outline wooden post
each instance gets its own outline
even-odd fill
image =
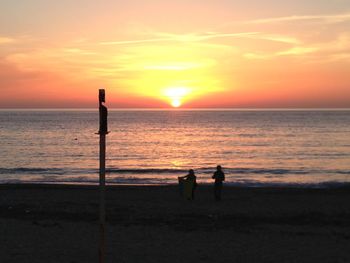
[[[99,126],[100,146],[99,159],[100,157],[99,168],[99,189],[100,193],[99,208],[99,230],[100,234],[99,247],[99,263],[105,263],[105,227],[106,223],[105,200],[105,168],[106,146],[106,135],[108,134],[107,121],[107,117],[108,113],[107,108],[103,104],[105,101],[105,90],[100,88],[99,93],[99,121],[100,125]]]

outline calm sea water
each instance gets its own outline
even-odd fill
[[[212,181],[211,176],[217,164],[223,165],[228,184],[253,186],[270,185],[328,186],[350,182],[350,111],[248,111],[230,110],[214,111],[204,110],[183,111],[179,110],[167,111],[122,111],[118,110],[109,112],[109,128],[111,132],[107,137],[107,182],[121,184],[170,184],[177,183],[177,177],[185,174],[192,167],[195,171],[199,182],[208,183]],[[88,183],[93,184],[98,182],[98,134],[98,111],[6,111],[2,110],[0,114],[0,183],[48,182],[53,183]]]

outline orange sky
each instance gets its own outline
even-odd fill
[[[98,88],[107,89],[107,104],[111,107],[169,107],[173,106],[192,107],[263,107],[296,108],[323,107],[350,107],[350,4],[348,0],[320,1],[300,1],[255,0],[237,1],[182,0],[174,1],[134,0],[124,1],[62,0],[57,2],[40,0],[13,1],[5,0],[0,3],[2,14],[0,18],[0,108],[33,108],[96,107]]]

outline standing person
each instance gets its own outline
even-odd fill
[[[217,167],[217,169],[214,173],[212,177],[212,179],[215,179],[214,188],[214,192],[216,202],[221,200],[221,194],[223,185],[223,181],[225,181],[225,175],[223,171],[222,172],[222,168],[219,164]]]
[[[179,180],[183,180],[185,184],[184,187],[184,195],[186,199],[190,200],[194,200],[194,192],[197,185],[196,181],[196,177],[193,169],[190,169],[188,175],[181,177],[179,177]]]

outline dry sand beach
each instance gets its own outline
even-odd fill
[[[197,190],[195,201],[190,202],[180,199],[177,186],[112,186],[107,189],[107,262],[345,262],[350,262],[350,187],[334,189],[313,189],[241,188],[225,187],[222,202],[213,202],[212,187],[200,185]],[[97,262],[98,232],[97,218],[98,208],[98,192],[96,187],[90,186],[48,185],[0,185],[0,192],[0,261],[4,263],[11,262]]]

